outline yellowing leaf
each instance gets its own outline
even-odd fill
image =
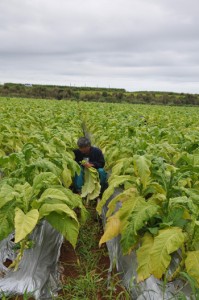
[[[92,167],[90,168],[85,168],[84,173],[84,184],[82,188],[82,192],[81,196],[83,197],[87,197],[87,200],[92,200],[98,197],[100,193],[101,186],[100,185],[99,179],[99,175],[96,169]]]
[[[140,156],[134,155],[135,159],[134,163],[135,165],[135,169],[137,172],[138,176],[139,176],[144,188],[146,188],[147,184],[149,181],[150,175],[151,173],[149,168],[151,164],[151,162],[144,156]]]
[[[137,251],[137,258],[138,262],[137,275],[138,273],[137,281],[139,282],[144,280],[150,276],[151,274],[151,265],[150,254],[153,246],[154,240],[153,236],[148,233],[146,233],[142,239],[142,245]]]
[[[171,228],[160,230],[158,236],[155,237],[153,247],[151,251],[151,259],[152,273],[155,277],[160,279],[165,272],[170,263],[171,259],[171,258],[170,254],[180,248],[184,242],[184,234],[182,233],[182,229],[177,227],[172,227],[174,228]]]
[[[61,179],[64,185],[64,186],[68,188],[72,183],[71,173],[70,169],[66,169],[66,166],[61,175]]]
[[[122,169],[124,165],[124,160],[121,160],[117,162],[112,169],[112,171],[111,175],[120,175]]]
[[[113,175],[115,176],[111,176],[108,181],[109,182],[109,186],[113,186],[115,188],[123,184],[128,181],[132,181],[132,176],[128,175]]]
[[[183,218],[186,220],[191,220],[191,216],[188,210],[186,208],[184,211]]]
[[[119,186],[125,184],[123,183],[130,182],[132,179],[132,177],[128,175],[123,175],[117,176],[119,175],[115,175],[111,177],[110,176],[109,182],[109,186],[105,191],[103,194],[102,200],[98,203],[97,207],[97,211],[100,215],[101,214],[103,206],[105,205],[107,200],[113,195],[115,188]]]
[[[20,241],[23,239],[30,233],[32,232],[32,231],[35,227],[39,219],[39,213],[37,209],[34,209],[25,214],[23,212],[20,208],[16,208],[15,211],[15,243],[21,242]]]
[[[191,251],[187,253],[187,257],[185,261],[186,271],[187,269],[188,274],[194,278],[197,282],[199,286],[199,250],[197,251]]]
[[[101,245],[111,239],[119,235],[120,231],[120,222],[119,218],[116,217],[118,216],[111,216],[107,221],[105,228],[105,231],[103,235],[100,240],[99,245]]]
[[[105,191],[103,194],[103,196],[101,200],[102,201],[99,201],[96,209],[99,215],[102,213],[102,209],[104,205],[105,205],[107,201],[111,196],[114,192],[114,188],[113,186],[109,186]]]
[[[116,205],[118,202],[123,203],[127,201],[131,201],[132,207],[133,207],[135,202],[137,191],[135,188],[128,188],[130,189],[126,190],[122,193],[117,196],[110,201],[108,205],[108,210],[106,216],[109,217],[115,211],[116,207]]]
[[[55,188],[49,188],[45,190],[38,201],[40,203],[45,202],[46,199],[54,199],[64,201],[68,199],[68,198],[62,191]]]

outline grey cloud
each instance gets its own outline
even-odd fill
[[[175,88],[179,91],[184,90],[192,92],[199,91],[198,83],[199,79],[199,59],[198,55],[199,47],[199,20],[197,15],[199,7],[198,0],[160,0],[72,0],[8,0],[1,0],[0,5],[0,82],[9,81],[28,81],[44,81],[69,82],[72,77],[74,82],[82,82],[102,84],[110,84],[132,89],[132,81],[137,82],[137,86],[141,86],[145,89],[150,89],[149,84],[157,90]]]

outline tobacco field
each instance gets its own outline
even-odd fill
[[[85,102],[0,98],[0,105],[0,205],[0,240],[4,239],[14,231],[18,254],[11,267],[14,271],[18,269],[23,252],[34,246],[30,237],[36,226],[45,218],[75,249],[80,228],[87,220],[87,210],[81,196],[73,193],[71,186],[76,172],[78,173],[80,168],[74,160],[73,150],[76,146],[77,139],[86,133],[90,136],[92,144],[102,149],[106,162],[105,168],[109,175],[108,186],[96,208],[100,217],[103,207],[118,188],[122,189],[121,193],[109,201],[104,232],[99,241],[99,246],[120,235],[120,243],[124,256],[135,250],[138,265],[136,283],[142,282],[152,275],[158,279],[174,280],[183,272],[193,279],[196,287],[199,286],[199,119],[199,108],[193,107],[158,106]],[[182,261],[172,273],[168,271],[173,255],[178,252]],[[91,187],[87,185],[88,196]]]

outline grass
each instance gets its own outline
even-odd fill
[[[34,298],[32,295],[32,293],[26,292],[22,295],[24,296],[21,295],[17,295],[13,297],[14,296],[7,296],[3,293],[2,295],[1,293],[1,300],[33,300]]]

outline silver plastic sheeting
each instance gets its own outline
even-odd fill
[[[30,293],[36,300],[41,299],[52,299],[53,294],[58,291],[59,283],[59,275],[57,263],[60,255],[60,250],[63,240],[63,236],[59,233],[46,221],[42,221],[35,229],[30,237],[34,242],[34,247],[25,251],[17,271],[14,271],[6,268],[3,263],[8,259],[14,260],[16,254],[13,250],[13,242],[10,240],[14,237],[11,235],[0,243],[0,270],[4,273],[4,277],[0,279],[0,291],[7,295],[26,294]]]
[[[110,275],[114,267],[115,267],[121,278],[123,284],[130,293],[131,299],[144,300],[159,300],[163,299],[165,300],[178,299],[174,297],[181,291],[183,292],[187,300],[191,299],[190,298],[191,290],[189,285],[178,279],[175,280],[170,283],[164,284],[163,281],[157,279],[153,276],[151,276],[143,282],[138,283],[136,282],[137,274],[136,270],[137,268],[137,263],[136,254],[134,250],[128,255],[123,255],[122,250],[120,244],[120,235],[119,237],[114,238],[106,243],[107,245],[110,261],[109,275],[108,276],[110,280]],[[117,195],[123,191],[120,189],[116,189],[114,193],[107,202],[102,211],[102,222],[104,227],[106,223],[106,213],[108,209],[108,203]],[[169,272],[176,269],[179,264],[180,260],[180,254],[176,252],[173,256],[170,267]],[[117,210],[122,204],[118,204]]]
[[[3,275],[4,272],[7,272],[7,267],[3,264],[8,260],[13,261],[16,257],[16,253],[13,249],[15,244],[14,244],[13,240],[14,238],[14,234],[10,234],[7,238],[0,242],[0,271]]]

